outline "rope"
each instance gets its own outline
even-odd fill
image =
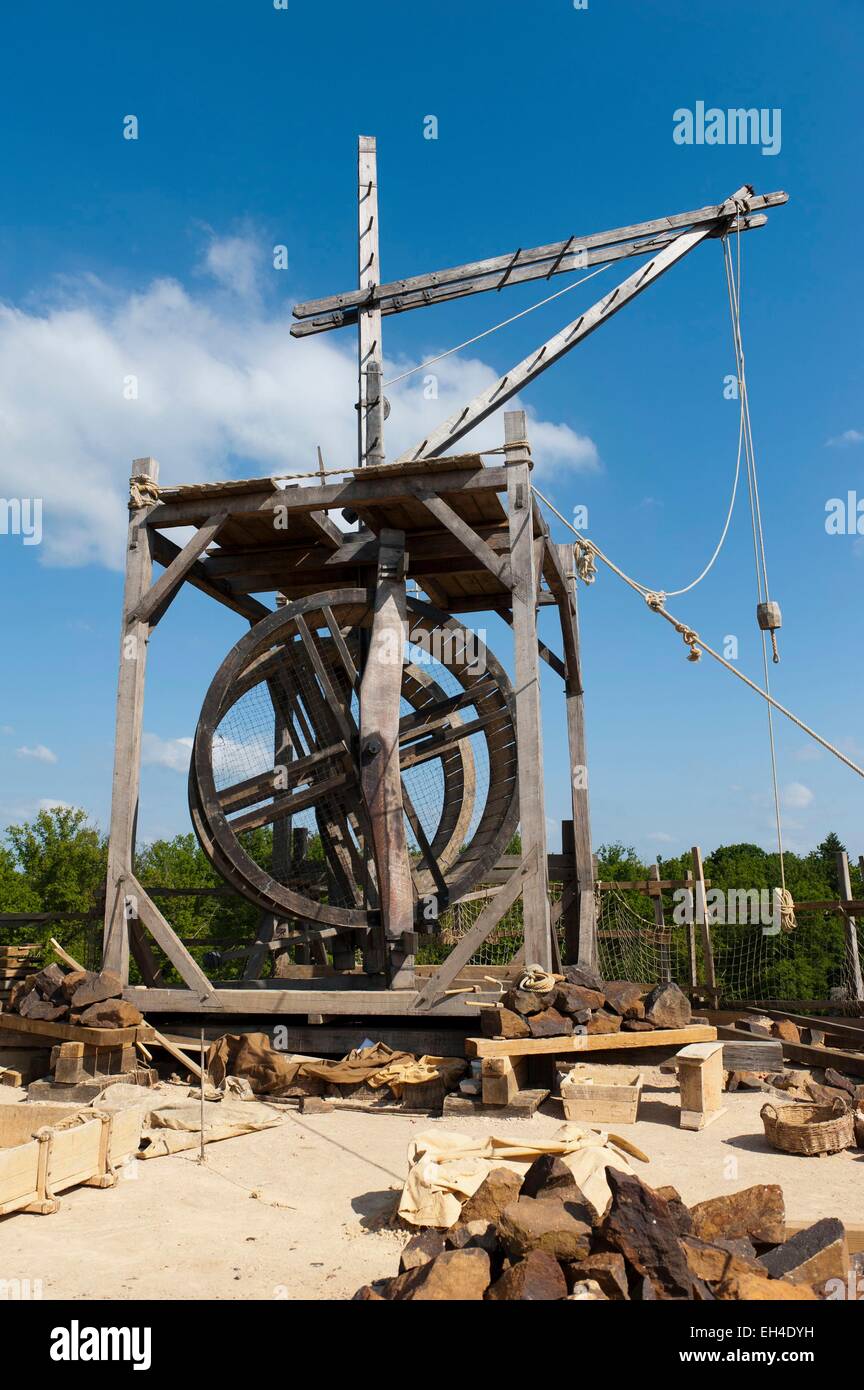
[[[572,525],[537,488],[533,486],[532,491],[549,509],[577,538],[580,545],[591,549],[591,553],[644,599],[648,602],[650,607],[680,632],[691,647],[696,645],[752,690],[804,732],[858,775],[864,779],[864,769],[858,765],[743,673],[737,669],[710,646],[695,631],[668,612],[663,605],[665,596],[646,589],[630,577],[617,565],[594,543],[578,532]]]
[[[543,994],[551,992],[562,977],[546,971],[538,965],[528,965],[524,975],[520,978],[519,988],[539,994]]]
[[[130,509],[138,509],[152,505],[159,501],[160,490],[158,485],[155,481],[141,477],[130,479],[130,490],[129,505]]]
[[[426,360],[418,365],[407,370],[401,374],[384,382],[383,387],[393,386],[410,376],[481,340],[502,328],[507,326],[585,283],[601,272],[610,268],[611,262],[602,265],[584,277],[569,284],[563,288],[457,345]]]

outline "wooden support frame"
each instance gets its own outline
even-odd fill
[[[548,969],[552,966],[547,870],[547,851],[536,612],[536,578],[530,474],[531,464],[525,412],[505,412],[505,448],[512,584],[516,720],[519,755],[519,802],[523,851],[536,848],[538,857],[523,889],[524,946],[526,963]]]
[[[695,920],[699,927],[703,951],[703,964],[706,988],[714,1008],[717,1003],[717,992],[715,970],[710,928],[709,911],[707,906],[705,878],[701,850],[698,846],[693,846],[691,852],[693,866],[694,888]]]
[[[147,592],[130,616],[130,621],[147,622],[154,626],[175,595],[186,576],[208,547],[216,538],[229,513],[223,509],[197,530],[195,534],[170,562],[160,577]]]
[[[860,1001],[864,1000],[864,984],[860,959],[856,919],[848,909],[842,911],[846,948],[855,1000]],[[847,851],[838,851],[836,857],[838,880],[838,887],[841,898],[849,902],[852,898],[851,881]]]

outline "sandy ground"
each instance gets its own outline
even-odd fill
[[[0,1219],[0,1279],[41,1279],[44,1299],[344,1299],[369,1280],[395,1273],[406,1234],[386,1225],[405,1174],[407,1145],[413,1136],[438,1126],[469,1133],[494,1132],[527,1138],[552,1136],[562,1121],[549,1103],[531,1121],[441,1120],[343,1112],[307,1117],[290,1110],[280,1127],[209,1145],[203,1168],[192,1153],[128,1164],[128,1174],[111,1190],[82,1188],[63,1193],[61,1209],[52,1216],[17,1214]],[[855,1150],[822,1159],[782,1155],[766,1147],[758,1112],[767,1097],[755,1091],[726,1095],[727,1112],[700,1134],[678,1129],[677,1090],[667,1077],[645,1088],[638,1124],[620,1130],[651,1157],[649,1165],[633,1164],[652,1186],[674,1184],[688,1203],[764,1181],[782,1184],[790,1221],[837,1215],[849,1222],[864,1222],[864,1158]],[[0,1098],[12,1102],[20,1093],[11,1091]]]

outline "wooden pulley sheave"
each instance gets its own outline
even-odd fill
[[[780,660],[776,637],[776,631],[782,627],[782,616],[779,603],[773,600],[757,603],[757,622],[760,630],[769,632],[772,646],[773,663],[778,664]]]

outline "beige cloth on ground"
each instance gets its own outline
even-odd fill
[[[308,1059],[274,1050],[266,1033],[252,1033],[239,1035],[225,1035],[211,1045],[207,1059],[209,1080],[219,1087],[228,1076],[246,1078],[257,1094],[280,1095],[301,1079],[311,1079],[346,1086],[365,1084],[373,1088],[388,1086],[398,1098],[404,1085],[432,1079],[439,1075],[453,1088],[467,1069],[464,1059],[424,1056],[418,1059],[411,1053],[394,1050],[380,1042],[368,1048],[353,1051],[341,1060]]]
[[[493,1167],[506,1167],[523,1175],[541,1154],[559,1155],[570,1170],[588,1202],[602,1215],[612,1198],[605,1172],[607,1165],[631,1175],[635,1172],[622,1154],[609,1143],[607,1132],[586,1129],[573,1123],[565,1123],[551,1140],[522,1143],[517,1139],[493,1135],[473,1136],[446,1130],[424,1132],[411,1142],[408,1151],[409,1173],[400,1199],[399,1215],[411,1225],[449,1228],[458,1220],[463,1203],[474,1193]]]
[[[198,1100],[188,1097],[166,1101],[148,1110],[144,1117],[139,1158],[148,1159],[199,1147],[201,1127],[200,1091]],[[279,1125],[287,1119],[284,1109],[259,1101],[239,1099],[224,1094],[218,1101],[204,1100],[204,1143],[210,1143]]]

